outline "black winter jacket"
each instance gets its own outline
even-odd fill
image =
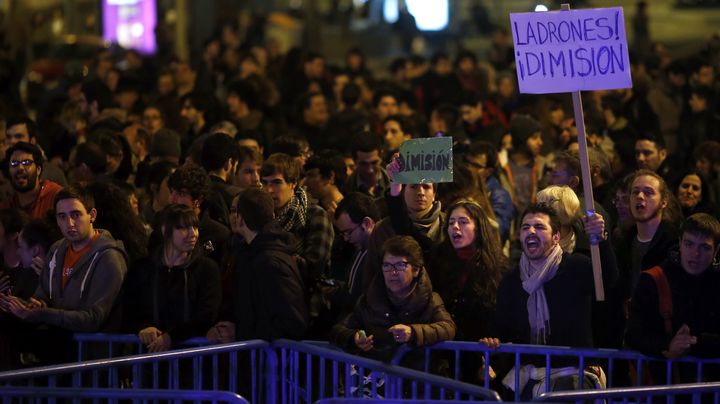
[[[294,254],[296,244],[293,236],[281,228],[275,223],[271,223],[258,233],[251,243],[238,251],[237,264],[235,271],[235,295],[233,301],[233,315],[236,326],[236,340],[258,339],[271,340],[280,338],[299,339],[303,338],[309,324],[309,317],[304,292],[304,287]]]

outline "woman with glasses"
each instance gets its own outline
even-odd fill
[[[126,285],[125,314],[129,317],[127,322],[150,352],[159,352],[168,350],[174,344],[195,336],[203,335],[215,323],[221,304],[221,286],[219,269],[215,262],[203,256],[198,250],[199,228],[199,221],[193,209],[179,204],[170,204],[159,214],[155,231],[151,237],[151,246],[156,246],[148,257],[140,260],[131,268]]]
[[[390,360],[399,345],[408,344],[419,347],[453,339],[455,335],[456,327],[451,317],[444,307],[442,299],[434,292],[425,268],[422,250],[419,244],[411,236],[395,236],[388,239],[383,245],[383,251],[381,269],[382,276],[376,276],[365,294],[361,296],[352,313],[334,327],[331,333],[331,341],[345,350],[359,353],[378,360]]]

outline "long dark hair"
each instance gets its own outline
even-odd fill
[[[509,268],[508,260],[503,254],[498,230],[492,226],[487,216],[479,205],[475,201],[461,200],[451,205],[447,210],[448,218],[457,208],[465,208],[475,225],[475,251],[471,260],[474,264],[469,268],[468,279],[475,293],[487,307],[494,307],[498,288],[503,275]],[[443,256],[458,257],[449,237],[444,240],[442,247]],[[444,268],[449,272],[443,275],[449,279],[459,276],[458,270],[451,268]],[[447,231],[447,227],[442,230]]]
[[[101,228],[109,231],[114,238],[122,241],[131,262],[143,257],[147,254],[147,248],[148,238],[146,230],[142,221],[132,208],[126,194],[117,185],[101,182],[95,182],[87,185],[86,190],[92,198],[97,209],[97,216],[94,224],[96,228]]]

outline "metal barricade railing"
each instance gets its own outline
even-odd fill
[[[600,390],[566,391],[544,393],[534,400],[540,402],[590,402],[590,400],[605,400],[606,404],[635,402],[640,403],[644,401],[648,403],[656,402],[652,398],[665,397],[668,404],[673,403],[679,398],[691,396],[691,400],[682,401],[696,403],[705,402],[720,403],[720,382],[699,383],[641,387],[611,388]]]
[[[419,371],[392,365],[346,353],[338,350],[307,343],[279,339],[272,344],[277,349],[281,403],[311,403],[319,399],[339,397],[352,398],[419,399],[452,399],[456,401],[474,401],[478,400],[499,401],[499,397],[496,392],[479,386],[465,383]]]
[[[135,334],[82,333],[77,333],[72,337],[77,343],[78,361],[109,358],[141,354],[147,352],[146,348],[140,341],[139,337]],[[176,348],[183,348],[212,345],[213,344],[204,337],[194,337],[174,344]]]
[[[422,348],[414,348],[403,345],[397,352],[391,363],[395,365],[400,364],[407,354],[417,350],[423,351],[425,359],[425,371],[431,371],[430,363],[432,358],[442,355],[449,358],[454,365],[449,376],[456,380],[462,380],[461,361],[463,356],[474,355],[480,356],[478,363],[489,365],[484,367],[482,381],[485,388],[490,388],[490,370],[494,363],[510,358],[514,375],[514,401],[519,401],[521,392],[518,384],[521,379],[521,367],[530,360],[540,364],[544,381],[544,392],[550,392],[551,372],[559,361],[568,366],[576,368],[578,380],[582,381],[587,374],[585,371],[588,366],[593,365],[601,367],[606,375],[606,387],[617,387],[615,379],[618,364],[625,371],[631,370],[633,378],[641,384],[653,367],[655,376],[661,372],[663,380],[654,379],[654,383],[662,385],[674,383],[675,371],[680,365],[694,369],[693,383],[707,381],[704,374],[705,367],[720,365],[720,359],[700,359],[687,357],[671,360],[649,357],[635,351],[623,350],[580,348],[515,344],[503,344],[498,348],[492,349],[481,343],[471,342],[449,341]],[[505,375],[499,374],[500,379]]]
[[[315,404],[451,404],[457,402],[454,400],[415,400],[393,399],[357,399],[335,398],[325,399],[316,401]],[[496,403],[496,401],[466,401],[462,404],[481,404]]]
[[[173,403],[194,402],[205,402],[235,404],[249,404],[247,400],[238,394],[226,391],[189,390],[161,390],[139,389],[98,389],[27,387],[6,387],[0,387],[0,403],[17,403],[26,401],[36,403],[51,399],[64,398],[76,400],[92,399],[96,402],[116,402],[120,400],[165,400],[173,400]]]
[[[277,358],[269,343],[257,340],[204,347],[199,347],[158,353],[134,355],[126,357],[96,360],[4,372],[0,372],[0,385],[24,386],[89,388],[94,389],[115,388],[169,390],[226,390],[240,393],[255,403],[268,402],[275,403],[277,366]]]

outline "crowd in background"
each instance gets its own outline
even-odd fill
[[[65,353],[42,341],[69,341],[72,332],[135,332],[153,353],[196,335],[218,342],[259,338],[329,339],[348,350],[387,360],[398,343],[425,345],[448,339],[617,348],[628,346],[656,356],[718,355],[720,336],[717,205],[720,201],[720,52],[710,43],[698,54],[676,59],[658,42],[640,57],[631,51],[633,88],[583,93],[595,216],[586,214],[576,130],[569,95],[519,95],[509,33],[497,28],[490,48],[481,54],[469,51],[397,58],[382,72],[368,70],[362,47],[349,47],[343,64],[330,66],[323,55],[294,48],[282,54],[274,41],[247,40],[231,25],[224,25],[193,61],[149,59],[130,49],[120,56],[99,50],[87,76],[65,75],[56,88],[44,92],[34,112],[22,108],[11,92],[4,94],[3,182],[0,215],[1,362],[4,369],[66,359]],[[410,138],[453,137],[453,183],[398,185],[396,152]],[[669,321],[657,311],[659,296],[652,279],[642,271],[661,266],[670,282],[675,308]],[[592,244],[600,245],[607,301],[595,303],[589,253]]]

